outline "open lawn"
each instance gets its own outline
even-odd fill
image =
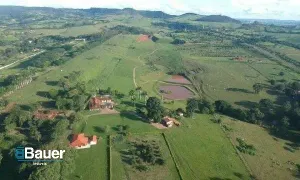
[[[107,155],[107,146],[106,139],[103,139],[99,141],[98,140],[98,144],[91,147],[92,148],[78,150],[78,156],[76,159],[76,168],[73,174],[71,175],[70,179],[103,179],[103,180],[108,178],[108,174]]]
[[[171,147],[171,149],[175,155],[176,162],[184,179],[194,180],[205,179],[249,179],[249,175],[244,165],[238,156],[234,148],[219,126],[219,124],[215,124],[210,120],[211,116],[207,115],[198,115],[193,119],[185,119],[182,121],[183,125],[178,128],[175,128],[165,133]]]
[[[256,155],[252,156],[245,154],[242,155],[246,160],[250,168],[258,179],[272,180],[277,179],[296,179],[295,175],[296,171],[296,167],[294,163],[300,163],[300,155],[299,144],[298,147],[298,151],[293,148],[297,149],[297,145],[295,143],[275,137],[269,134],[267,130],[263,128],[253,124],[249,124],[244,122],[232,120],[228,118],[224,118],[223,124],[232,130],[227,132],[231,139],[236,143],[236,138],[240,138],[245,139],[246,143],[254,145],[256,149]],[[295,138],[299,140],[300,134]]]

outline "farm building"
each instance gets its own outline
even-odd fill
[[[52,120],[57,117],[60,113],[60,112],[53,110],[38,110],[34,112],[34,119],[47,120]]]
[[[113,109],[114,107],[114,103],[111,97],[107,95],[108,96],[99,96],[101,97],[95,96],[90,99],[89,105],[89,109],[92,110],[98,110],[106,108]]]
[[[180,126],[182,124],[174,118],[168,117],[170,116],[165,116],[162,120],[162,124],[166,126],[167,127],[172,127],[175,123],[176,126]]]
[[[84,133],[80,133],[82,134],[74,134],[72,140],[70,144],[70,146],[76,149],[81,149],[90,148],[92,144],[93,145],[96,145],[97,143],[97,136],[94,135],[91,137],[90,138],[85,136]]]
[[[180,108],[179,107],[176,111],[176,114],[181,117],[185,116],[184,115],[184,110]]]
[[[172,120],[172,118],[171,118],[167,116],[162,119],[162,124],[166,126],[167,127],[172,127],[174,123]]]

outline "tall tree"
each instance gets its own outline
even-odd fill
[[[263,90],[263,86],[261,84],[257,83],[253,85],[253,88],[256,94],[258,94]]]
[[[156,97],[149,97],[148,101],[147,99],[146,108],[148,113],[147,114],[147,115],[150,120],[153,119],[155,123],[156,122],[160,122],[162,117],[163,108],[162,108],[160,99],[159,99]]]
[[[129,95],[133,104],[134,104],[135,91],[134,90],[130,90],[129,93]]]
[[[140,94],[144,97],[145,106],[146,104],[148,93],[145,91],[144,91]]]
[[[189,117],[193,117],[194,112],[198,109],[198,104],[197,100],[193,98],[194,99],[190,99],[187,101],[186,112],[187,116]]]
[[[136,90],[138,93],[139,100],[141,100],[141,96],[142,88],[141,87],[137,87]]]

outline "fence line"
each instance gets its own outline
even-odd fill
[[[112,180],[112,164],[111,149],[111,137],[109,134],[107,137],[107,152],[108,168],[108,180]]]
[[[162,133],[162,135],[169,150],[171,156],[175,165],[176,169],[181,180],[184,180],[180,172],[180,170],[178,164],[176,162],[175,157],[172,151],[169,143],[164,133]]]

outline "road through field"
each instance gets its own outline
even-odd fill
[[[4,69],[13,65],[18,62],[28,59],[42,53],[46,51],[44,49],[43,51],[36,53],[32,55],[26,57],[22,59],[16,61],[10,64],[6,65],[2,67],[0,67],[0,70]]]
[[[135,79],[136,75],[136,68],[139,66],[135,66],[137,67],[134,67],[133,72],[133,80],[135,88],[137,88],[138,87],[136,81],[136,77]],[[145,56],[149,56],[155,53],[158,49],[155,49],[155,50]],[[140,55],[139,57],[138,55],[138,60],[142,60],[140,59],[142,55]]]

